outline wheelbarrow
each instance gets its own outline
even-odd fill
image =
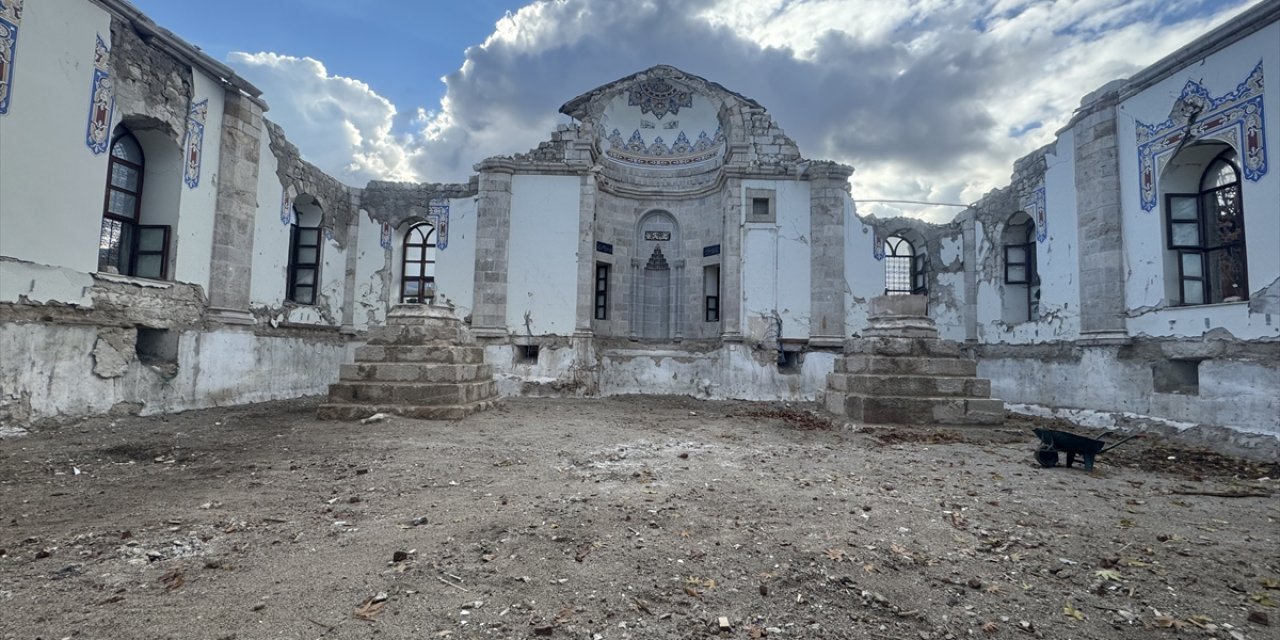
[[[1109,446],[1103,441],[1063,431],[1037,428],[1033,430],[1042,442],[1036,453],[1036,460],[1043,467],[1047,468],[1057,466],[1060,452],[1066,452],[1066,466],[1071,467],[1074,463],[1077,455],[1082,456],[1085,470],[1092,470],[1096,455],[1115,448],[1132,439],[1141,438],[1145,434],[1136,434],[1125,438]]]

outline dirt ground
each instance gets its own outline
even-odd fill
[[[367,425],[315,421],[313,401],[276,403],[158,417],[94,419],[0,441],[0,639],[515,638],[852,638],[882,640],[1033,637],[1053,639],[1280,638],[1280,469],[1153,440],[1134,441],[1100,456],[1095,470],[1037,467],[1029,421],[998,430],[937,431],[890,428],[856,429],[806,412],[803,406],[632,397],[595,400],[520,399],[454,424],[392,419]]]

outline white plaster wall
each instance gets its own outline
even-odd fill
[[[341,324],[346,295],[347,248],[338,244],[329,231],[333,222],[327,218],[323,235],[325,239],[323,250],[323,259],[320,276],[322,284],[320,294],[324,298],[317,298],[316,306],[326,310],[329,316],[324,323],[336,325]]]
[[[25,2],[17,43],[11,100],[8,113],[0,117],[0,222],[0,255],[87,273],[96,270],[108,154],[94,155],[85,142],[96,35],[101,34],[105,42],[110,38],[110,16],[91,2]],[[48,299],[38,278],[31,295]],[[62,285],[53,281],[54,293]]]
[[[1115,349],[1083,349],[1079,359],[983,358],[978,360],[978,376],[992,380],[992,395],[1009,402],[1101,411],[1124,412],[1170,420],[1225,427],[1244,433],[1265,434],[1280,438],[1280,396],[1274,392],[1280,388],[1280,371],[1261,363],[1205,360],[1199,366],[1199,389],[1197,394],[1152,393],[1153,375],[1150,361],[1119,357]]]
[[[181,190],[180,210],[177,225],[171,232],[174,256],[173,279],[200,285],[207,292],[209,287],[220,153],[220,143],[225,94],[220,82],[194,68],[193,73],[194,103],[208,98],[208,110],[203,139],[201,168],[198,186],[194,189],[189,188],[182,179],[181,168],[185,163],[185,148],[181,149],[178,183]]]
[[[384,248],[381,244],[382,223],[372,219],[366,210],[361,209],[358,214],[358,239],[354,249],[357,253],[356,261],[353,318],[353,325],[358,329],[364,329],[371,325],[383,324],[388,308],[388,303],[395,304],[399,293],[398,287],[393,291],[386,291],[383,277],[390,265],[391,248]]]
[[[599,385],[600,395],[644,394],[655,395],[691,395],[702,398],[758,400],[785,400],[800,401],[813,400],[825,385],[825,378],[833,369],[836,354],[813,352],[806,353],[798,371],[787,373],[778,371],[774,354],[771,350],[763,353],[746,345],[726,345],[720,349],[704,353],[642,349],[612,349],[600,353]]]
[[[93,307],[93,299],[89,291],[94,283],[93,277],[86,273],[62,267],[53,267],[36,263],[0,258],[0,302],[18,302],[22,300],[37,304],[56,302],[88,308]]]
[[[995,280],[979,279],[977,313],[979,342],[1025,344],[1056,340],[1073,340],[1079,337],[1079,319],[1080,315],[1079,282],[1078,225],[1074,161],[1074,133],[1069,130],[1059,134],[1055,149],[1046,155],[1047,167],[1045,178],[1047,233],[1046,241],[1036,244],[1037,269],[1041,280],[1040,321],[1007,325],[1001,317],[1001,303],[1004,295],[1003,274],[1003,247],[988,242],[985,232],[989,230],[980,222],[976,222],[977,262],[981,265],[993,251],[998,268]],[[994,237],[998,240],[1001,229],[997,229]]]
[[[276,173],[279,164],[270,149],[270,135],[265,126],[261,133],[259,161],[258,186],[250,293],[251,306],[273,308],[283,304],[287,286],[288,249],[291,229],[280,221],[283,188]]]
[[[958,226],[953,234],[941,236],[938,243],[938,255],[929,255],[930,267],[934,274],[939,292],[930,291],[928,313],[934,319],[940,338],[951,340],[963,341],[966,336],[964,312],[966,293],[964,270],[943,272],[943,266],[958,267],[963,264],[963,233]]]
[[[476,245],[476,198],[450,199],[449,239],[448,248],[436,251],[437,300],[454,304],[458,317],[462,318],[470,314],[473,307]],[[566,218],[573,218],[571,210],[563,213]],[[512,247],[516,243],[513,236]],[[523,317],[520,321],[523,330]]]
[[[748,337],[755,340],[777,336],[773,318],[775,313],[782,319],[782,338],[805,338],[809,337],[811,276],[810,225],[810,183],[798,181],[743,180],[741,193],[742,203],[742,263],[741,272],[743,297],[742,322]],[[746,189],[769,189],[775,192],[776,223],[748,223],[744,218],[751,205],[746,196]]]
[[[349,360],[348,348],[340,343],[311,341],[289,337],[262,337],[242,330],[188,331],[180,336],[177,375],[168,379],[155,369],[134,359],[120,377],[104,378],[95,374],[93,352],[97,337],[96,327],[82,325],[0,324],[0,403],[29,404],[33,418],[76,417],[105,413],[118,403],[142,403],[144,415],[320,394],[336,381],[340,364]]]
[[[1224,49],[1182,69],[1122,103],[1118,111],[1118,137],[1120,146],[1120,171],[1127,273],[1125,294],[1130,335],[1175,336],[1198,336],[1209,328],[1223,327],[1239,338],[1280,337],[1280,320],[1265,313],[1249,313],[1249,303],[1235,303],[1168,308],[1165,283],[1163,226],[1164,220],[1163,202],[1150,212],[1141,209],[1137,155],[1136,120],[1150,125],[1165,121],[1187,80],[1197,80],[1215,99],[1235,89],[1261,60],[1264,71],[1264,107],[1267,120],[1265,130],[1269,169],[1259,182],[1242,179],[1248,263],[1249,287],[1253,296],[1280,278],[1280,218],[1275,214],[1280,205],[1280,174],[1276,167],[1280,152],[1280,126],[1275,125],[1280,105],[1280,23],[1274,23]]]
[[[513,177],[508,249],[507,329],[513,334],[554,335],[571,335],[575,325],[577,293],[577,245],[580,202],[580,179],[573,176],[517,175]]]
[[[859,334],[866,329],[870,298],[883,295],[885,287],[884,264],[874,258],[875,248],[874,229],[852,214],[853,202],[847,202],[845,237],[845,278],[848,303],[845,336]]]

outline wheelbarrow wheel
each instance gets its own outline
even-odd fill
[[[1049,468],[1057,466],[1059,458],[1058,452],[1053,450],[1040,450],[1036,452],[1036,460],[1042,467]]]

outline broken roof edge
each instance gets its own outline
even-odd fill
[[[1104,108],[1118,104],[1140,93],[1174,74],[1179,70],[1222,50],[1280,20],[1280,0],[1263,0],[1127,78],[1114,79],[1085,95],[1067,123],[1054,133],[1059,136],[1098,108]]]
[[[1239,13],[1222,24],[1153,63],[1129,78],[1120,92],[1119,99],[1123,101],[1137,94],[1176,72],[1180,68],[1211,55],[1280,20],[1280,0],[1265,0]]]
[[[671,65],[659,64],[599,86],[568,101],[560,107],[559,112],[580,121],[584,119],[584,108],[598,97],[615,89],[620,86],[633,82],[640,76],[657,72],[664,77],[672,77],[682,80],[692,80],[709,90],[731,96],[751,107],[766,110],[763,106],[753,99],[728,89],[721,85],[695,74],[689,73]]]
[[[161,27],[145,14],[126,0],[91,0],[113,15],[128,22],[134,30],[143,36],[144,40],[153,39],[167,52],[189,65],[217,78],[227,89],[234,89],[255,102],[266,112],[270,108],[262,97],[262,91],[250,82],[237,74],[232,68],[210,56],[165,28]]]

